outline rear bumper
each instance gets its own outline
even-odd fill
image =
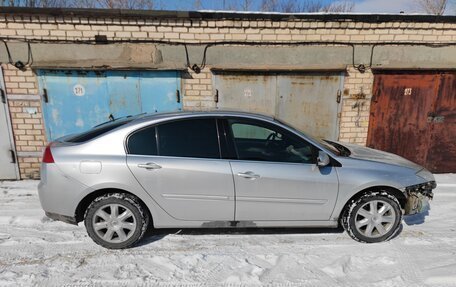
[[[76,225],[78,224],[75,218],[76,217],[74,217],[63,215],[58,214],[49,212],[45,212],[45,214],[47,217],[52,219],[55,220]]]
[[[75,215],[76,209],[86,187],[69,177],[64,175],[55,164],[49,164],[43,163],[41,169],[41,179],[38,188],[38,192],[41,205],[47,216],[53,219],[71,223],[75,223]]]

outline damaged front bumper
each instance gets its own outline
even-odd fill
[[[433,199],[433,194],[432,190],[436,187],[436,181],[430,181],[423,183],[406,187],[405,192],[407,196],[407,199],[405,207],[405,215],[411,215],[423,212],[429,209],[429,201]]]

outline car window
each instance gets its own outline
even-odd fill
[[[234,138],[256,139],[267,139],[267,138],[273,131],[266,128],[260,127],[258,126],[248,125],[240,123],[233,123],[231,126]]]
[[[188,120],[183,120],[175,121],[158,125],[157,129],[158,135],[158,149],[159,155],[164,156],[190,157],[205,158],[220,158],[220,153],[216,123],[215,119],[190,119]]]
[[[140,130],[131,135],[128,140],[128,150],[130,154],[141,155],[157,155],[156,131],[156,127],[149,127]]]
[[[315,163],[315,156],[314,147],[309,143],[295,135],[277,127],[255,122],[240,120],[228,120],[228,124],[231,130],[237,154],[238,159],[243,160],[265,161],[276,162],[305,163]]]
[[[104,123],[100,125],[96,126],[89,130],[84,132],[73,135],[68,136],[64,138],[64,141],[74,143],[81,143],[86,142],[104,134],[108,132],[126,124],[127,124],[135,119],[135,117],[128,117],[130,118],[125,118],[109,122]]]

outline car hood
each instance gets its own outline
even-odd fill
[[[365,160],[374,161],[388,164],[410,168],[416,171],[419,171],[423,169],[423,167],[415,163],[400,156],[390,153],[370,148],[352,144],[337,142],[339,144],[349,149],[351,153],[349,157],[351,158]]]

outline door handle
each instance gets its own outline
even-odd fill
[[[255,179],[260,178],[260,175],[253,173],[255,172],[249,171],[245,171],[247,172],[243,172],[237,173],[237,176],[242,177],[248,179],[254,180]]]
[[[155,163],[151,162],[150,163],[140,164],[136,165],[140,168],[144,168],[149,170],[150,169],[159,169],[163,168],[159,165]]]

